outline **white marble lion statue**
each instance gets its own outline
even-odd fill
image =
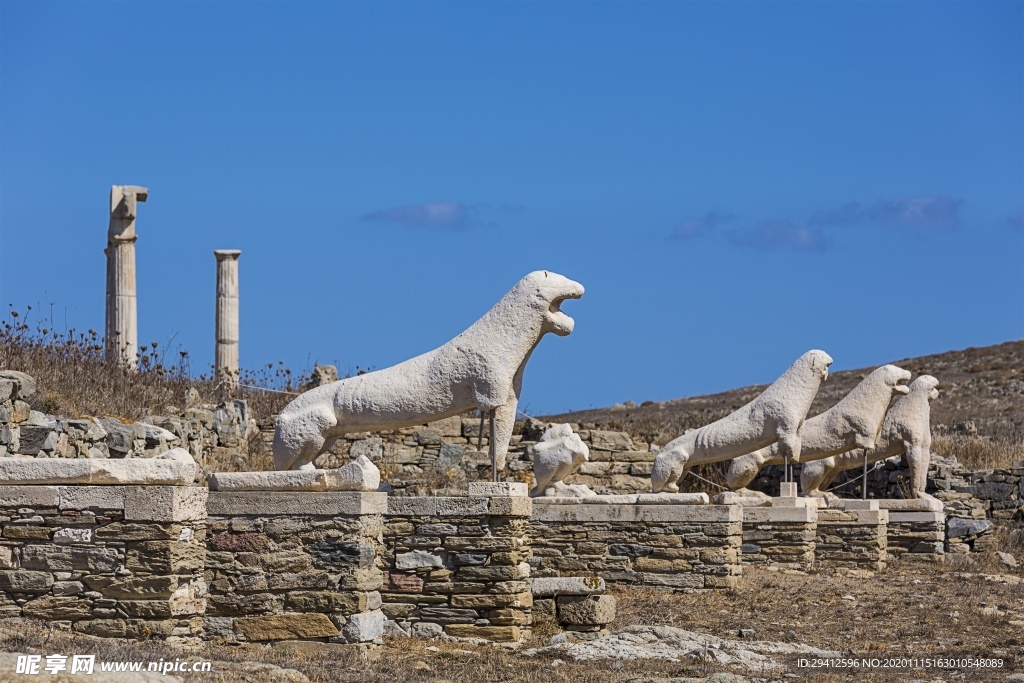
[[[416,425],[474,410],[491,414],[491,456],[498,472],[504,467],[517,409],[525,365],[542,336],[550,332],[563,337],[571,333],[575,322],[558,308],[565,299],[578,299],[585,293],[582,285],[553,272],[537,271],[526,276],[472,326],[441,347],[391,367],[327,384],[307,391],[288,404],[277,418],[272,449],[277,470],[308,468],[342,433],[387,430]]]
[[[871,372],[848,394],[834,406],[821,414],[806,420],[801,431],[801,448],[798,462],[804,463],[829,457],[857,448],[873,449],[879,436],[887,410],[895,397],[909,392],[908,384],[912,373],[894,365],[884,365]],[[754,493],[746,488],[761,468],[767,465],[781,465],[786,461],[777,443],[734,459],[728,464],[727,483],[730,488],[744,494]]]
[[[589,461],[590,452],[588,447],[568,424],[555,424],[546,430],[539,441],[529,449],[533,462],[535,485],[530,494],[534,497],[543,496],[565,496],[584,497],[597,495],[585,485],[566,485],[563,480],[576,472],[583,463]]]
[[[879,437],[873,448],[868,450],[860,449],[804,464],[801,473],[801,488],[805,496],[820,497],[830,497],[822,490],[829,486],[840,472],[863,466],[866,451],[869,464],[906,452],[911,474],[911,494],[913,498],[933,499],[925,490],[931,447],[930,416],[930,402],[939,396],[937,378],[923,374],[910,384],[909,393],[898,398],[889,409],[885,417]]]
[[[811,404],[833,361],[825,351],[811,350],[802,355],[782,376],[751,402],[729,415],[713,423],[687,432],[666,445],[654,460],[652,471],[652,492],[678,492],[678,484],[690,467],[700,464],[725,461],[778,442],[790,459],[799,459],[801,445],[800,431]]]

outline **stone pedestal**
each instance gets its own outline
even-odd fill
[[[382,636],[384,624],[381,602],[382,573],[377,566],[387,494],[366,492],[228,491],[210,493],[208,507],[207,567],[212,578],[204,626],[204,637],[233,643],[296,640],[312,640],[343,643],[373,642]]]
[[[529,635],[532,623],[530,516],[533,506],[522,484],[487,483],[470,488],[473,495],[462,497],[427,497],[389,498],[383,560],[386,571],[383,610],[397,632],[424,638],[441,635],[485,639],[497,642],[520,642]]]
[[[40,486],[0,486],[0,616],[40,618],[55,626],[97,636],[143,639],[153,637],[194,637],[201,632],[207,589],[204,579],[207,489],[181,486]]]
[[[677,592],[735,587],[741,572],[739,552],[742,535],[742,508],[735,505],[649,504],[637,503],[625,505],[596,504],[584,497],[576,504],[542,504],[535,498],[532,524],[535,577],[599,577],[610,583],[648,587]]]
[[[816,545],[816,558],[819,564],[868,569],[878,571],[885,569],[887,556],[887,538],[888,510],[880,509],[877,500],[843,500],[843,508],[824,508],[818,510],[818,519]]]
[[[880,509],[888,510],[887,541],[888,553],[891,558],[922,561],[943,562],[945,555],[945,514],[940,501],[928,499],[878,499]]]
[[[137,365],[138,342],[135,246],[136,239],[135,224],[137,212],[137,202],[145,202],[148,196],[148,189],[137,186],[112,186],[110,196],[110,213],[106,252],[107,260],[106,285],[106,313],[105,334],[107,358],[133,368]]]
[[[743,543],[741,547],[743,563],[802,570],[810,569],[814,564],[818,519],[818,510],[812,499],[789,497],[783,498],[773,498],[771,507],[743,507]]]
[[[221,381],[230,386],[236,386],[239,378],[239,291],[238,268],[239,250],[214,250],[217,263],[216,334],[215,362],[216,376]]]
[[[903,510],[890,510],[887,530],[888,551],[890,555],[900,559],[944,562],[945,530],[945,513],[928,510],[919,511]]]

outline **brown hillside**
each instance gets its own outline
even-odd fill
[[[989,437],[1003,441],[1024,442],[1024,339],[991,346],[890,361],[914,374],[932,374],[940,380],[941,397],[932,403],[932,429],[939,434],[962,433]],[[664,402],[648,402],[636,407],[616,407],[572,412],[543,418],[550,421],[590,423],[627,432],[662,445],[689,428],[705,425],[724,416],[746,404],[765,389],[767,385],[753,385],[716,394],[685,398]],[[837,402],[874,368],[862,368],[832,373],[819,392],[809,414],[819,414]]]

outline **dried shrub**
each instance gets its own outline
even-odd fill
[[[971,469],[1006,469],[1011,467],[1018,461],[1024,460],[1024,444],[1003,439],[959,434],[935,434],[933,438],[932,451],[946,457],[955,456],[958,462]]]
[[[193,374],[189,352],[177,348],[172,354],[167,343],[152,342],[140,345],[135,371],[106,358],[104,338],[95,330],[57,330],[51,318],[31,322],[32,307],[28,306],[22,311],[11,309],[0,327],[0,368],[26,372],[37,380],[38,392],[32,401],[32,408],[48,413],[71,417],[110,415],[135,420],[179,410],[185,406],[187,391],[195,389],[203,403],[218,403],[225,400],[246,399],[252,415],[259,421],[269,419],[306,387],[308,373],[297,374],[280,362],[241,371],[238,388],[216,380],[212,374]]]

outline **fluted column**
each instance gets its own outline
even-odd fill
[[[238,351],[239,333],[239,306],[238,261],[241,252],[237,250],[215,250],[214,254],[217,260],[216,340],[215,365],[217,378],[231,386],[237,386],[239,375],[239,355]]]
[[[145,202],[148,197],[148,189],[137,186],[115,186],[111,186],[108,237],[105,252],[107,257],[105,334],[107,358],[134,369],[137,365],[138,344],[135,245],[136,240],[135,223],[137,212],[137,202]]]

